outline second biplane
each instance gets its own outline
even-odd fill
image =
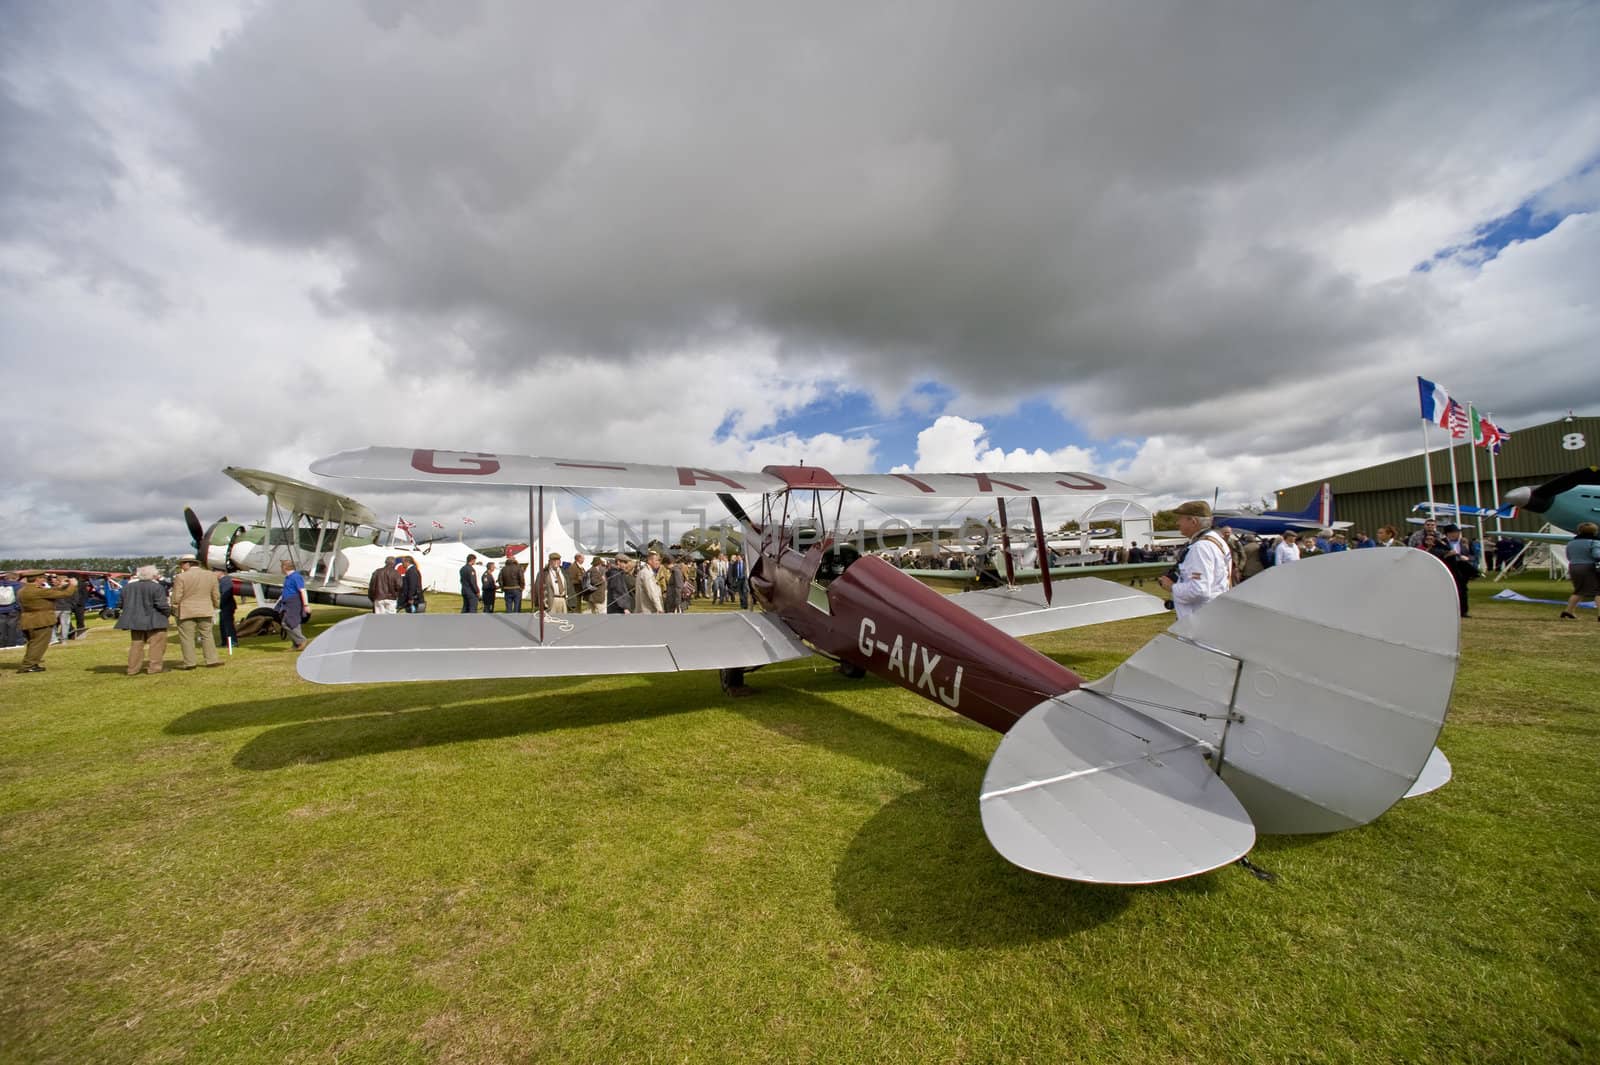
[[[249,526],[223,517],[206,526],[190,507],[183,512],[196,557],[212,569],[232,574],[237,580],[256,588],[258,600],[282,587],[281,563],[292,562],[305,578],[312,601],[349,606],[371,606],[366,594],[369,577],[390,555],[403,555],[417,562],[425,592],[458,590],[458,571],[473,548],[450,540],[421,544],[388,540],[370,508],[352,498],[281,474],[230,466],[221,472],[265,500],[265,518]]]
[[[753,472],[373,447],[320,460],[311,469],[322,475],[370,480],[519,486],[542,504],[544,486],[716,492],[744,527],[758,612],[612,616],[523,614],[353,617],[320,634],[297,660],[302,677],[320,683],[547,676],[718,669],[736,683],[747,669],[816,653],[893,683],[1003,734],[978,797],[983,827],[999,853],[1022,867],[1057,877],[1107,883],[1151,883],[1197,874],[1242,858],[1262,832],[1320,834],[1368,823],[1400,799],[1444,784],[1450,766],[1434,746],[1448,706],[1459,651],[1454,584],[1439,560],[1415,551],[1348,552],[1261,574],[1160,634],[1111,674],[1091,683],[1018,640],[1020,636],[1162,612],[1157,598],[1096,577],[1003,587],[943,596],[873,555],[833,538],[846,495],[993,498],[1006,536],[1005,498],[1028,498],[1035,530],[1043,530],[1039,499],[1094,501],[1138,490],[1084,473],[833,474],[815,466],[772,466]],[[760,494],[757,513],[747,513],[737,494]]]

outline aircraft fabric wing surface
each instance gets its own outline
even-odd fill
[[[1509,538],[1515,538],[1521,540],[1552,544],[1566,544],[1574,538],[1575,534],[1563,532],[1538,532],[1508,531],[1500,535]]]
[[[813,652],[783,626],[763,614],[744,611],[712,614],[546,615],[544,641],[540,643],[538,614],[367,615],[342,621],[314,639],[298,657],[297,668],[303,679],[324,684],[599,675],[754,667],[808,656]]]
[[[950,601],[1012,636],[1023,636],[1163,613],[1165,608],[1161,599],[1114,582],[1092,577],[1066,579],[1055,585],[1051,603],[1045,603],[1043,584],[1029,584],[961,592],[948,597]]]
[[[772,493],[790,486],[790,481],[774,473],[646,464],[586,459],[569,459],[444,450],[373,447],[339,453],[313,462],[310,468],[319,475],[367,480],[587,488]],[[1144,495],[1142,490],[1115,480],[1079,472],[1029,473],[850,474],[830,483],[858,492],[890,496],[924,497],[1019,496],[1067,496],[1092,501],[1119,495]]]
[[[341,453],[312,462],[311,469],[319,475],[366,480],[551,487],[765,493],[781,490],[787,482],[764,472],[721,470],[584,459],[572,459],[388,447],[370,447]]]
[[[880,495],[920,498],[988,496],[1072,497],[1092,502],[1111,497],[1147,495],[1143,489],[1099,475],[1071,471],[1049,472],[839,474],[837,481],[852,491]]]
[[[353,498],[285,476],[264,471],[230,466],[222,470],[226,475],[258,495],[273,497],[278,506],[286,510],[327,521],[342,521],[349,524],[375,526],[378,519],[368,507]]]

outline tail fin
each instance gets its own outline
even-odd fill
[[[1074,879],[1133,884],[1190,875],[1223,865],[1248,849],[1254,833],[1325,833],[1368,823],[1413,790],[1429,761],[1447,709],[1459,654],[1455,586],[1442,562],[1421,552],[1346,552],[1263,572],[1158,636],[1105,679],[1032,709],[1003,739],[990,766],[982,800],[985,828],[1000,853],[1019,865]],[[1225,789],[1208,788],[1193,773],[1200,760]],[[1109,729],[1125,738],[1114,751],[1096,735]],[[1230,802],[1252,822],[1248,837],[1238,829]],[[1051,758],[1056,747],[1076,757]]]

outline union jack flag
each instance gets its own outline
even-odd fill
[[[463,516],[462,523],[465,525],[472,525],[476,523],[473,518]]]
[[[408,522],[402,516],[397,519],[396,527],[409,537],[415,527],[415,523]]]
[[[431,523],[434,528],[442,530],[446,528],[444,524],[436,520],[432,520]]]
[[[1445,426],[1453,439],[1463,439],[1471,435],[1471,419],[1465,407],[1452,398],[1448,404]]]
[[[1490,416],[1481,416],[1480,423],[1482,438],[1480,445],[1492,450],[1495,454],[1499,453],[1504,442],[1510,439],[1511,433],[1492,421]]]

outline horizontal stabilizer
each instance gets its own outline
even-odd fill
[[[1194,738],[1094,692],[1080,689],[1035,706],[1006,733],[986,772],[979,804],[985,832],[996,850],[1014,864],[1039,873],[1073,880],[1120,884],[1153,883],[1198,874],[1232,862],[1249,851],[1257,835],[1247,812],[1204,757],[1207,749]]]
[[[426,614],[366,615],[341,621],[317,637],[298,657],[298,671],[306,680],[326,684],[643,673],[754,667],[803,657],[813,653],[782,626],[759,613],[741,611],[715,614],[546,615],[542,643],[538,614]]]
[[[1421,775],[1402,798],[1412,798],[1431,792],[1443,786],[1451,780],[1453,772],[1451,764],[1441,750],[1435,746],[1424,766]]]
[[[1329,832],[1369,823],[1404,796],[1425,770],[1446,715],[1457,665],[1459,631],[1455,585],[1443,563],[1421,550],[1371,550],[1330,554],[1264,571],[1173,626],[1092,687],[1221,749],[1224,776],[1263,833]]]
[[[1162,613],[1165,609],[1161,599],[1108,580],[1087,577],[1071,579],[1055,584],[1051,603],[1046,605],[1042,583],[984,589],[954,594],[948,597],[950,601],[1007,633],[1017,637]]]

